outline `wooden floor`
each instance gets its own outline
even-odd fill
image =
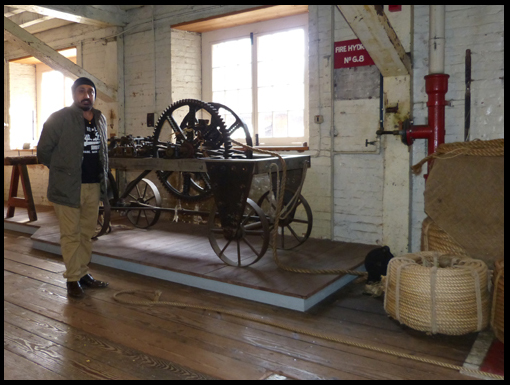
[[[127,306],[117,303],[111,296],[118,290],[162,290],[161,301],[173,301],[219,307],[290,325],[298,329],[307,329],[376,346],[434,359],[462,366],[477,334],[458,337],[431,336],[411,330],[388,318],[384,311],[382,299],[362,295],[363,285],[354,283],[342,289],[327,300],[306,313],[271,306],[92,264],[91,271],[95,277],[111,282],[106,290],[89,290],[83,300],[67,299],[63,275],[64,267],[58,256],[34,249],[29,235],[4,229],[4,379],[261,379],[275,373],[294,379],[470,379],[455,371],[315,338],[220,313],[188,308]]]

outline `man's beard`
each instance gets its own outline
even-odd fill
[[[89,99],[83,99],[78,105],[78,107],[84,111],[89,111],[93,108],[93,104],[91,100]],[[83,104],[84,101],[88,101],[91,103],[89,104]]]

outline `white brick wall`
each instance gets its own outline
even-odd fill
[[[313,115],[323,115],[324,123],[320,124],[310,123],[309,131],[310,135],[309,143],[312,167],[308,171],[302,193],[310,205],[312,210],[314,219],[312,237],[331,239],[332,203],[331,153],[332,105],[333,100],[332,89],[332,36],[331,32],[332,24],[331,6],[323,6],[309,5],[309,95],[309,121],[313,123]]]
[[[153,129],[146,126],[147,117],[147,113],[157,113],[157,107],[155,104],[155,85],[154,62],[154,47],[153,34],[152,30],[130,34],[126,34],[124,39],[125,49],[124,47],[125,58],[124,62],[125,70],[124,78],[125,84],[125,130],[126,134],[139,135],[143,137],[152,135]]]
[[[334,240],[374,244],[382,242],[382,222],[383,208],[382,204],[384,163],[382,154],[372,154],[355,153],[351,154],[335,154],[334,191]],[[334,112],[337,124],[341,123],[343,127],[334,127],[339,135],[335,139],[335,151],[339,151],[343,148],[349,148],[346,143],[354,139],[357,143],[360,139],[357,134],[360,127],[372,127],[365,132],[366,139],[374,140],[379,120],[379,98],[354,101],[336,100]],[[333,6],[335,20],[334,31],[334,41],[341,41],[357,38],[339,11]],[[342,115],[343,119],[339,120],[337,115]],[[340,83],[336,87],[343,87]]]
[[[382,200],[383,196],[382,191],[384,167],[380,155],[354,154],[350,155],[339,155],[335,157],[335,196],[334,200],[335,206],[334,239],[342,241],[350,241],[373,244],[382,243]]]
[[[177,30],[172,30],[171,36],[172,46],[171,52],[172,72],[172,83],[171,87],[172,93],[172,101],[184,99],[202,99],[202,91],[201,42],[201,34]]]
[[[154,51],[154,35],[152,30],[125,36],[125,78],[126,134],[145,136],[152,135],[154,129],[146,127],[146,114],[154,112],[157,118],[169,105],[178,100],[188,98],[201,99],[201,34],[192,33],[170,29],[166,24],[156,22],[156,50]],[[155,52],[156,67],[154,65],[154,52]],[[156,93],[153,89],[156,85]]]
[[[126,125],[126,133],[135,136],[149,136],[153,134],[154,128],[146,126],[146,114],[154,112],[156,122],[163,111],[174,102],[183,99],[201,99],[201,35],[172,29],[165,23],[155,23],[156,46],[155,56],[156,64],[154,67],[154,34],[152,29],[148,31],[126,36],[125,41]],[[160,191],[163,201],[163,206],[172,207],[176,204],[175,200],[164,188],[157,178],[155,173],[151,173],[146,177],[155,183]],[[129,172],[126,177],[128,182],[135,178],[140,172]],[[173,219],[173,215],[166,214],[163,218]],[[154,96],[154,80],[156,80],[156,93]],[[194,205],[185,208],[194,209]]]

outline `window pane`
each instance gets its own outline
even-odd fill
[[[73,99],[72,92],[72,86],[74,82],[74,80],[70,78],[66,77],[65,78],[64,92],[65,94],[65,100],[64,102],[67,107],[72,105],[74,101]],[[96,97],[97,99],[97,94]]]
[[[297,29],[288,31],[270,34],[258,37],[257,44],[257,58],[259,126],[259,137],[271,137],[304,136],[305,82],[304,29]]]
[[[266,34],[255,34],[254,46],[250,38],[224,41],[212,44],[212,101],[225,104],[243,118],[249,127],[252,137],[257,133],[260,138],[299,138],[305,135],[305,63],[306,41],[304,28],[294,27],[295,28]],[[233,118],[225,112],[224,119],[228,127],[233,124]],[[232,137],[244,137],[242,130],[238,130]],[[252,64],[252,49],[256,57],[256,69]],[[257,123],[257,127],[253,127],[252,116]],[[256,87],[252,90],[252,80]],[[251,79],[256,73],[257,79]],[[258,111],[252,110],[255,105]],[[253,100],[255,94],[257,99]]]
[[[266,112],[264,113],[259,113],[258,116],[258,129],[259,137],[262,138],[273,137],[273,113],[271,112]]]
[[[239,107],[238,104],[238,90],[227,90],[225,93],[225,105],[235,111],[240,109],[235,106]]]
[[[273,107],[275,104],[274,91],[273,87],[269,86],[270,87],[263,87],[258,89],[258,108],[259,112],[263,112],[272,111]]]
[[[213,92],[213,101],[217,103],[223,104],[227,104],[225,102],[225,91],[221,90],[223,91],[219,91]]]
[[[288,131],[288,137],[304,137],[304,111],[302,108],[301,110],[289,111],[288,122],[289,122]]]
[[[63,108],[64,99],[64,77],[62,73],[57,71],[50,71],[42,73],[41,92],[41,116],[42,122],[45,122],[51,114]]]
[[[251,127],[252,123],[251,119],[252,109],[252,79],[251,56],[251,38],[244,38],[242,39],[228,41],[212,45],[212,91],[213,102],[221,103],[232,109],[239,117],[243,114],[249,117],[249,121],[245,122]],[[228,128],[233,122],[225,115]],[[232,137],[239,137],[240,133],[236,132]]]
[[[224,67],[221,67],[217,68],[213,68],[212,75],[212,88],[213,92],[219,91],[225,89],[225,80],[226,68]]]
[[[278,112],[275,112],[273,116],[274,125],[273,126],[273,137],[284,137],[288,136],[287,132],[288,126],[288,115],[287,111],[282,111]]]
[[[260,62],[259,60],[258,67],[258,86],[263,87],[272,86],[277,78],[275,75],[275,69],[272,62]]]

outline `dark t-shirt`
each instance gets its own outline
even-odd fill
[[[94,120],[89,121],[85,118],[85,129],[84,144],[82,168],[82,183],[100,183],[100,178],[101,166],[99,157],[100,143],[100,137]]]

